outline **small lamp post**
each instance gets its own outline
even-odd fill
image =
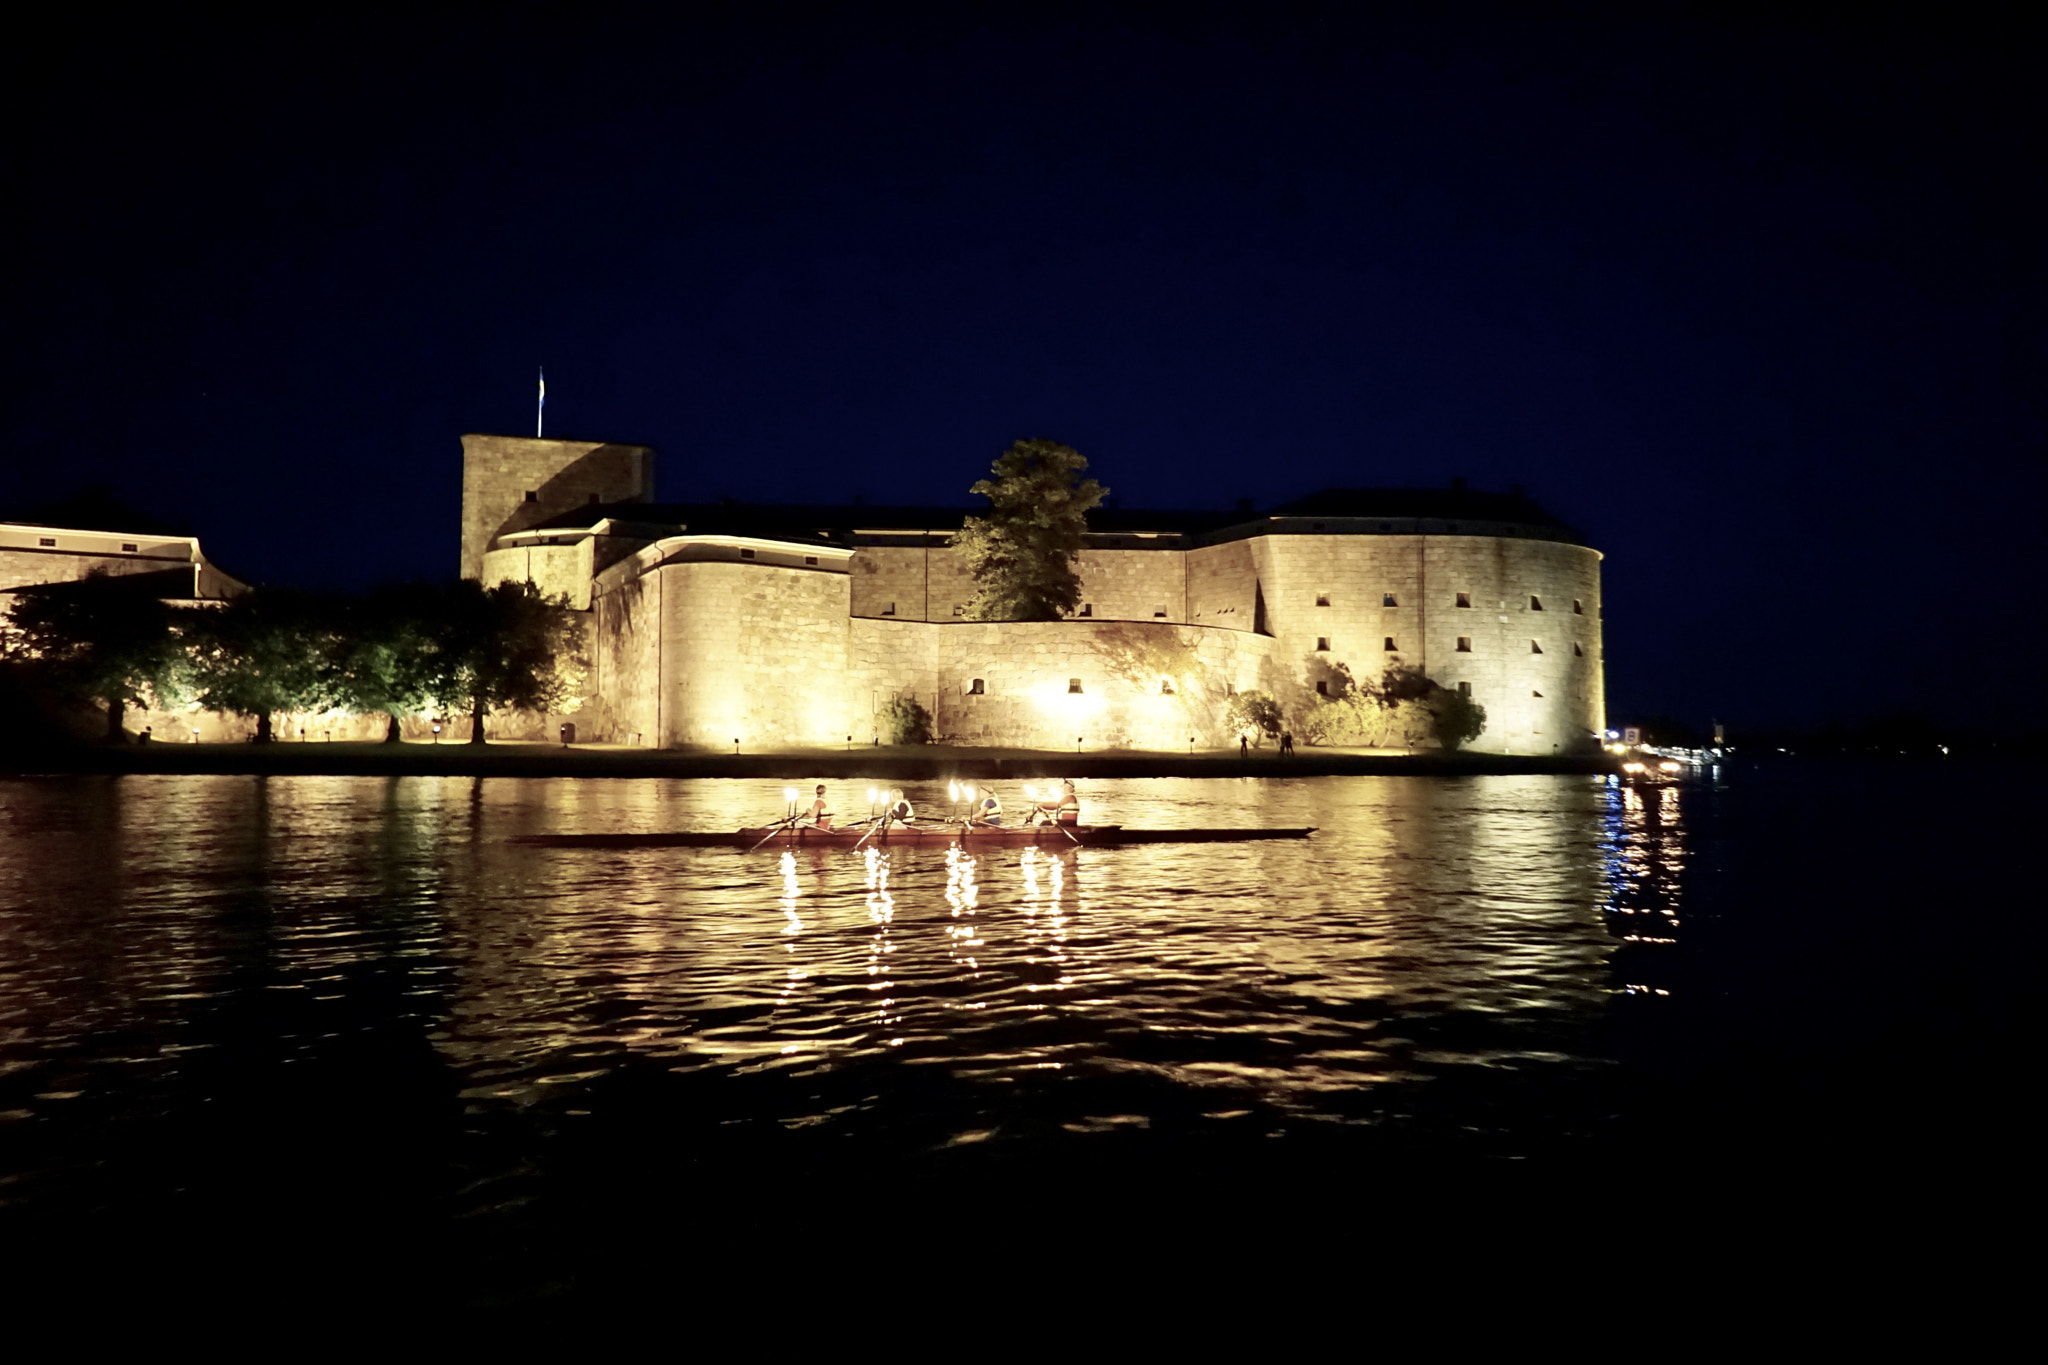
[[[1191,756],[1193,755],[1196,738],[1195,736],[1189,736],[1189,751]]]
[[[200,730],[197,726],[192,729],[193,742],[195,745],[200,742]]]
[[[734,746],[735,756],[738,756],[740,741],[736,736],[733,742]]]
[[[435,720],[432,724],[433,743],[438,744],[438,737],[441,731],[441,724],[439,720]]]
[[[1084,741],[1084,737],[1077,737],[1076,741],[1077,749],[1077,753],[1081,752],[1081,747]]]

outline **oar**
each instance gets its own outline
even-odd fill
[[[859,851],[862,845],[879,830],[885,828],[891,817],[885,813],[878,823],[871,823],[870,827],[856,843],[851,851]]]
[[[1077,847],[1082,846],[1077,837],[1058,821],[1056,811],[1046,817],[1046,822],[1059,829]],[[1042,809],[1037,805],[1035,797],[1031,797],[1027,788],[1027,798],[1030,802],[1030,808],[1036,813]]]
[[[768,834],[755,844],[749,848],[748,853],[756,850],[785,829],[792,821],[793,817],[787,817],[770,826]]]

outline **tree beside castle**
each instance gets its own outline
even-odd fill
[[[977,481],[968,491],[987,498],[992,506],[985,516],[968,518],[950,544],[958,549],[977,586],[963,613],[968,619],[984,621],[1057,621],[1073,614],[1081,602],[1081,579],[1072,564],[1085,543],[1086,515],[1109,493],[1093,479],[1080,478],[1088,463],[1074,448],[1045,438],[1017,441],[994,462],[990,478]]]

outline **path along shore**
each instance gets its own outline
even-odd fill
[[[1166,777],[1295,777],[1376,774],[1450,775],[1615,772],[1619,762],[1607,755],[1543,756],[1310,748],[1282,757],[1271,746],[1241,759],[1234,749],[1184,753],[1124,750],[1070,752],[944,745],[777,749],[753,753],[512,742],[469,743],[325,743],[317,742],[266,744],[138,744],[44,748],[14,753],[0,742],[0,775],[142,773],[502,777],[825,779],[888,781]]]

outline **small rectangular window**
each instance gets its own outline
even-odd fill
[[[1544,695],[1540,690],[1532,690],[1532,698],[1537,699],[1543,699]]]
[[[1383,607],[1395,607],[1398,605],[1395,593],[1388,592],[1383,594]]]
[[[1152,614],[1154,618],[1164,618],[1168,615],[1165,607],[1159,607],[1154,610]]]
[[[1538,640],[1531,639],[1531,654],[1541,654],[1544,652]]]
[[[1226,696],[1233,696],[1237,695],[1237,690],[1234,683],[1226,683]]]
[[[1331,604],[1329,594],[1317,594],[1315,601],[1316,607],[1327,607]]]
[[[1472,693],[1471,684],[1467,681],[1462,681],[1458,683],[1459,693],[1463,696],[1469,697]]]
[[[1315,683],[1316,690],[1319,695],[1328,696],[1328,683],[1326,679]]]
[[[984,680],[980,678],[975,678],[972,681],[969,691],[969,695],[983,695],[985,691],[984,684]]]
[[[1460,608],[1471,608],[1471,598],[1469,592],[1458,592],[1456,595],[1455,607]]]
[[[1583,615],[1583,604],[1581,599],[1573,599],[1573,613]]]
[[[1456,646],[1456,652],[1471,652],[1471,637],[1457,637]]]
[[[57,540],[53,537],[41,537],[39,540],[39,546],[44,547],[54,547]]]
[[[1540,596],[1532,594],[1529,598],[1529,609],[1532,611],[1540,611],[1544,610]]]
[[[1083,691],[1082,680],[1077,677],[1069,679],[1069,684],[1067,690],[1069,694],[1081,694]]]
[[[528,503],[533,503],[538,501],[537,492],[530,490],[525,492],[524,501]]]
[[[805,565],[814,566],[819,562],[816,556],[805,556]]]
[[[1574,657],[1583,657],[1583,649],[1576,641],[1573,646],[1573,651]]]
[[[1317,637],[1316,650],[1319,652],[1326,652],[1330,650],[1330,641],[1329,637]]]
[[[881,614],[885,616],[893,616],[897,614],[896,603],[890,601],[884,608]]]
[[[952,615],[956,617],[964,617],[964,604],[955,604],[953,608]]]
[[[1092,604],[1084,603],[1081,607],[1078,614],[1081,617],[1092,617]]]
[[[744,548],[740,550],[740,557],[744,559],[752,559],[756,558],[756,552],[752,549]]]
[[[123,543],[121,548],[124,553],[134,553],[138,551],[138,545],[135,543]]]
[[[1394,637],[1384,637],[1383,652],[1398,652],[1398,648]]]

